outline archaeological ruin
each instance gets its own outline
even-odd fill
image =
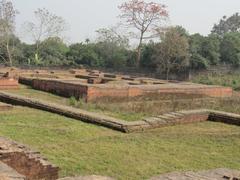
[[[61,96],[68,97],[76,97],[77,99],[81,98],[88,102],[100,100],[106,98],[122,100],[137,97],[142,97],[155,96],[167,94],[192,94],[205,96],[212,97],[231,97],[233,92],[231,88],[227,87],[204,85],[196,84],[187,82],[173,81],[168,81],[150,78],[136,77],[121,75],[110,74],[92,70],[81,69],[79,70],[72,70],[68,72],[58,71],[44,71],[26,72],[20,73],[19,82],[23,84],[28,85],[35,89],[53,93]]]
[[[127,101],[139,97],[145,97],[143,98],[162,96],[169,94],[192,95],[197,95],[198,97],[227,98],[233,96],[233,89],[229,87],[213,86],[176,81],[169,81],[143,77],[135,77],[119,74],[104,73],[99,71],[93,70],[82,69],[66,71],[60,70],[35,70],[13,69],[6,71],[0,71],[1,76],[0,81],[0,90],[13,89],[19,90],[19,83],[34,89],[51,93],[65,97],[72,97],[93,103],[97,101],[107,100]],[[0,91],[0,111],[9,111],[16,106],[22,106],[50,112],[88,123],[94,124],[122,132],[126,133],[143,132],[149,130],[170,126],[208,121],[217,122],[240,126],[240,115],[232,113],[228,113],[209,109],[183,110],[163,113],[155,116],[147,117],[133,121],[128,121],[103,114],[95,112],[91,112],[73,107],[58,104],[34,98],[31,98],[4,91]],[[0,179],[36,180],[40,179],[49,180],[55,180],[59,178],[59,168],[47,161],[47,159],[41,156],[39,152],[31,149],[26,146],[5,138],[0,137]],[[215,178],[224,179],[233,179],[238,180],[240,175],[238,171],[227,169],[216,169],[216,170],[196,172],[177,173],[171,173],[151,178],[152,180],[169,178],[176,179],[193,179],[199,177],[203,177],[207,179]],[[62,178],[62,180],[79,179],[111,179],[113,178],[94,176],[84,176],[80,177],[70,177]]]

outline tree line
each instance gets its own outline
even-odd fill
[[[24,43],[16,36],[15,29],[15,19],[19,12],[14,7],[10,1],[2,0],[0,3],[0,63],[11,66],[79,66],[111,68],[116,69],[130,67],[137,69],[141,68],[163,73],[168,77],[170,73],[188,70],[197,70],[206,69],[210,66],[224,64],[236,67],[240,67],[240,15],[236,13],[229,17],[224,16],[218,23],[214,25],[211,32],[207,37],[200,34],[189,34],[186,29],[180,26],[169,27],[161,25],[168,22],[168,12],[165,5],[151,2],[150,4],[140,0],[131,0],[119,6],[121,23],[126,27],[126,33],[119,33],[119,26],[108,28],[104,28],[97,30],[97,38],[93,40],[87,39],[83,42],[67,45],[62,38],[62,34],[67,28],[66,23],[63,18],[56,15],[50,12],[46,9],[39,9],[35,11],[35,22],[25,22],[24,27],[27,36],[31,37],[34,43],[30,44]],[[135,49],[130,44],[131,38],[135,38],[139,43]]]

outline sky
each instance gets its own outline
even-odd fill
[[[21,39],[25,41],[29,41],[27,34],[22,30],[24,22],[30,21],[34,21],[34,11],[38,8],[46,8],[53,13],[64,18],[68,25],[68,29],[65,34],[66,39],[69,43],[73,43],[83,41],[87,38],[94,39],[95,37],[95,31],[100,28],[106,28],[116,24],[120,21],[118,17],[119,13],[118,6],[119,5],[127,0],[37,0],[12,0],[16,9],[19,11],[16,21],[17,21],[17,32]],[[224,15],[230,16],[236,12],[240,12],[240,0],[152,0],[152,1],[165,4],[170,16],[170,25],[180,25],[187,29],[190,34],[199,33],[205,35],[209,34],[214,24],[218,22]]]

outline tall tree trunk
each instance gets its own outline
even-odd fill
[[[39,44],[37,41],[36,45],[35,58],[34,56],[35,60],[35,64],[37,64],[38,66],[39,62]]]
[[[139,69],[140,66],[141,55],[142,49],[142,45],[143,37],[143,33],[141,33],[141,34],[138,47],[137,50],[136,64]]]
[[[169,75],[170,71],[169,62],[167,62],[166,74],[166,78],[167,82],[169,79]]]
[[[11,66],[13,65],[12,58],[9,46],[9,42],[8,40],[6,46],[8,57],[10,67]]]

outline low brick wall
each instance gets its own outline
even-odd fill
[[[33,83],[33,79],[31,78],[23,77],[19,77],[19,83],[29,86],[31,86],[32,88]]]
[[[10,78],[0,78],[0,90],[13,89],[18,89],[19,87],[18,80],[17,80]]]
[[[211,86],[195,84],[177,83],[173,84],[141,85],[131,85],[125,84],[121,85],[115,84],[117,85],[107,84],[92,84],[84,83],[79,80],[64,80],[42,79],[38,79],[27,77],[20,77],[19,80],[20,83],[28,85],[35,89],[53,93],[61,96],[68,97],[73,96],[77,98],[82,98],[88,101],[93,101],[100,100],[103,98],[117,98],[121,99],[122,98],[126,99],[139,96],[149,96],[149,94],[163,95],[166,94],[185,94],[202,95],[212,97],[231,97],[233,93],[232,88],[226,87],[215,86]]]
[[[28,180],[38,180],[42,179],[47,180],[54,180],[58,179],[58,176],[59,168],[51,164],[44,158],[39,154],[41,153],[32,150],[23,145],[17,143],[13,141],[3,138],[0,137],[0,161],[1,161],[14,169],[20,174],[24,175]]]
[[[146,118],[137,121],[129,122],[111,117],[100,114],[87,111],[66,106],[59,105],[38,100],[1,92],[0,93],[0,101],[11,104],[25,106],[42,110],[54,113],[68,117],[85,122],[95,124],[109,128],[123,132],[128,133],[140,131],[145,131],[145,130],[175,125],[200,122],[209,120],[212,121],[221,122],[229,124],[240,125],[240,115],[218,111],[199,109],[201,110],[194,110],[174,112],[161,115],[153,117]]]
[[[65,81],[51,80],[33,79],[32,82],[32,86],[34,89],[41,90],[55,94],[65,97],[69,97],[73,96],[77,98],[86,98],[88,93],[88,86],[79,84],[64,82]]]
[[[110,117],[96,113],[90,112],[84,110],[73,108],[68,106],[64,106],[47,102],[46,101],[38,100],[8,93],[2,92],[0,92],[0,101],[14,105],[26,106],[32,108],[38,109],[54,113],[75,119],[80,120],[84,122],[98,124],[102,126],[117,130],[124,132],[127,132],[127,129],[125,129],[125,125],[127,122]]]
[[[214,110],[210,111],[209,119],[208,119],[209,121],[220,122],[224,123],[229,124],[240,126],[240,115],[232,113],[230,113],[219,111],[212,111]]]

